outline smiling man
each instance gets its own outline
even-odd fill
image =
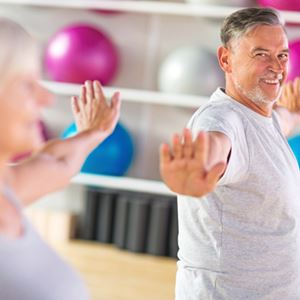
[[[178,199],[179,234],[179,258],[176,285],[176,300],[300,300],[300,180],[298,165],[289,147],[285,137],[299,122],[300,112],[292,112],[275,104],[281,94],[283,84],[287,74],[289,56],[288,42],[283,23],[277,12],[271,9],[247,8],[236,12],[225,19],[221,32],[222,45],[218,50],[218,59],[226,79],[225,87],[216,90],[207,104],[202,106],[193,116],[188,124],[189,130],[184,131],[182,143],[180,135],[174,135],[172,146],[163,145],[161,149],[161,176],[170,189],[179,194]],[[299,99],[299,80],[293,85],[289,85],[291,99]],[[196,137],[193,143],[192,134]]]

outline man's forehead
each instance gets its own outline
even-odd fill
[[[281,25],[270,25],[260,24],[248,29],[250,30],[248,30],[241,38],[253,38],[270,39],[274,39],[278,38],[280,39],[287,40],[287,35],[284,29]]]
[[[280,26],[259,25],[254,28],[239,38],[239,47],[243,44],[250,49],[261,48],[266,50],[268,49],[279,48],[283,51],[288,51],[288,39],[284,29]]]

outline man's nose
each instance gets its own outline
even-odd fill
[[[279,58],[275,57],[270,59],[270,65],[269,69],[276,73],[282,73],[285,69],[285,63],[281,62]]]

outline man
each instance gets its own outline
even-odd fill
[[[236,12],[225,19],[221,32],[222,45],[218,50],[218,59],[226,80],[225,89],[217,89],[207,104],[202,106],[192,117],[182,137],[174,135],[171,148],[166,144],[161,147],[161,176],[170,189],[179,194],[178,199],[179,234],[178,270],[176,281],[176,300],[221,300],[300,300],[300,178],[297,162],[288,145],[285,136],[300,122],[299,105],[290,105],[296,110],[290,111],[275,104],[280,96],[287,73],[289,54],[287,37],[281,20],[277,12],[271,9],[247,8]],[[285,105],[300,98],[299,79],[288,85],[284,94]],[[192,141],[192,135],[197,137]]]

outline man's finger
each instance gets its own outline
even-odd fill
[[[206,180],[208,184],[212,187],[214,187],[217,183],[225,171],[226,167],[226,163],[222,162],[219,162],[210,169],[212,170],[209,170],[206,176]]]
[[[172,140],[172,149],[173,155],[175,159],[179,159],[182,158],[182,146],[180,136],[178,134],[174,134]]]
[[[169,148],[168,144],[164,144],[166,143],[162,144],[161,143],[160,150],[160,163],[161,165],[168,164],[171,160],[170,148]]]
[[[184,141],[183,142],[183,156],[186,158],[191,158],[193,155],[193,148],[192,135],[190,130],[186,128],[185,128],[183,132]]]

